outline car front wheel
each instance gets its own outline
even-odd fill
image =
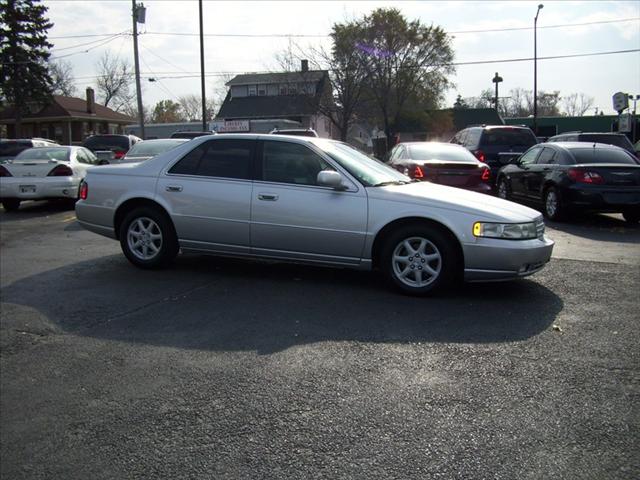
[[[506,179],[503,177],[499,179],[497,190],[498,197],[507,200],[511,199],[510,198],[510,194],[508,185]]]
[[[456,254],[450,239],[438,229],[433,227],[416,225],[399,229],[388,238],[384,248],[382,260],[384,273],[392,285],[404,293],[412,295],[424,295],[447,286],[455,279],[456,261]]]
[[[150,207],[139,207],[127,214],[121,226],[120,233],[120,242],[124,255],[136,266],[149,269],[163,267],[170,263],[176,256],[178,252],[178,242],[172,223],[166,214]]]

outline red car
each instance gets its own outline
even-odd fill
[[[464,147],[455,144],[436,142],[407,142],[397,144],[392,150],[388,161],[389,165],[416,180],[427,181],[470,190],[482,193],[491,193],[491,169],[484,163],[480,161]]]

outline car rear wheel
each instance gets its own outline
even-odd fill
[[[547,218],[551,220],[556,221],[560,220],[564,218],[565,208],[563,207],[561,197],[558,190],[554,187],[550,187],[545,191],[544,200],[544,213]]]
[[[5,199],[1,202],[6,212],[16,211],[18,210],[21,202],[21,200],[17,199]]]
[[[415,225],[401,228],[389,236],[385,244],[382,257],[382,267],[388,281],[397,289],[407,294],[414,295],[424,295],[445,287],[451,284],[455,277],[456,259],[455,251],[446,235],[436,228],[428,226]]]
[[[130,262],[139,267],[151,269],[167,266],[178,254],[178,244],[176,234],[172,224],[167,215],[156,209],[148,207],[139,207],[127,214],[121,226],[120,233],[120,241],[123,252]]]
[[[509,187],[505,178],[501,177],[498,182],[497,193],[499,198],[506,199],[504,200],[509,200],[510,198],[510,194]]]
[[[626,222],[633,224],[635,224],[640,223],[640,209],[635,209],[637,210],[628,210],[623,212],[623,216]]]

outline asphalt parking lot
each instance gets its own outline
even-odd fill
[[[153,272],[137,270],[125,260],[117,243],[82,230],[67,207],[40,202],[26,205],[17,214],[0,213],[0,475],[3,479],[100,478],[505,478],[637,478],[640,471],[640,325],[640,227],[628,227],[618,215],[585,216],[570,224],[548,224],[548,235],[557,242],[552,261],[542,272],[519,282],[475,284],[430,299],[409,298],[390,292],[377,276],[365,272],[182,255],[171,269]]]

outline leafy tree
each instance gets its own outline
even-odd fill
[[[136,95],[135,91],[132,87],[134,79],[134,73],[128,61],[119,57],[110,55],[109,51],[105,51],[97,63],[96,68],[98,72],[97,79],[97,89],[98,97],[106,108],[111,105],[112,110],[120,112],[128,108],[130,104],[134,102]]]
[[[48,9],[37,0],[0,0],[0,90],[3,101],[15,107],[16,124],[15,133],[17,137],[22,136],[21,125],[23,116],[31,103],[47,103],[51,97],[51,79],[47,65],[52,45],[47,39],[47,32],[53,25],[45,16]]]
[[[441,102],[445,90],[451,85],[447,77],[456,71],[451,64],[454,56],[450,39],[442,28],[435,26],[424,26],[419,20],[409,21],[396,9],[379,8],[355,23],[359,31],[359,40],[351,46],[360,52],[360,60],[370,72],[366,82],[367,94],[373,102],[388,138],[392,137],[395,124],[406,110],[408,105],[416,106],[417,101],[423,109]]]
[[[180,104],[170,100],[162,100],[156,104],[153,110],[152,119],[152,123],[172,123],[184,121],[184,117],[182,117]]]
[[[458,94],[454,103],[453,108],[456,109],[462,109],[469,108],[469,107],[466,102],[462,97],[460,94]]]
[[[52,93],[57,95],[72,96],[75,94],[76,90],[71,63],[63,60],[49,62],[49,73],[52,80]]]

